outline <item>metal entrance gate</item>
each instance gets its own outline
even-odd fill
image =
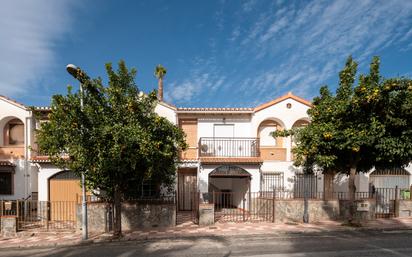
[[[398,188],[376,188],[374,194],[375,194],[376,202],[376,218],[390,218],[395,217],[395,201],[400,198],[399,197],[399,193],[397,189]]]
[[[60,201],[56,202],[44,201],[20,200],[0,200],[0,216],[10,216],[8,215],[16,216],[17,220],[17,229],[20,231],[26,231],[31,230],[35,231],[66,230],[76,230],[76,217],[75,215],[77,206],[77,202],[65,201]]]
[[[214,203],[215,215],[215,222],[274,222],[274,201],[273,194],[264,194],[260,192],[253,193],[231,192],[211,192],[209,196],[210,202]]]

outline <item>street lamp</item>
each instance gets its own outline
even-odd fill
[[[85,175],[83,170],[81,173],[82,199],[82,239],[87,241],[88,237],[88,233],[87,214],[87,205],[86,196],[85,179]],[[84,76],[85,74],[80,68],[73,64],[68,64],[66,67],[67,72],[80,82],[80,107],[82,111],[83,109],[83,84],[85,80],[86,76]]]

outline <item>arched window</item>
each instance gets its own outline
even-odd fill
[[[301,128],[305,127],[310,123],[307,120],[301,119],[299,120],[298,120],[293,124],[292,128]],[[295,142],[295,138],[293,135],[291,138],[292,147],[293,147],[297,144]]]
[[[4,128],[4,145],[24,145],[24,126],[23,122],[16,118],[15,118],[6,123],[5,127]]]
[[[271,120],[267,120],[262,122],[259,126],[258,131],[258,136],[260,140],[260,146],[282,146],[282,140],[281,138],[275,139],[271,134],[271,133],[282,129],[282,127],[275,121]]]

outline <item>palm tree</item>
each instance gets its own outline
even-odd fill
[[[154,73],[155,76],[158,80],[158,99],[159,101],[163,101],[163,79],[166,74],[167,71],[165,67],[164,67],[160,64],[156,66]]]

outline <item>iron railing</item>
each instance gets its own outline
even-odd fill
[[[261,182],[261,191],[268,192],[275,190],[282,190],[284,187],[284,176],[283,172],[280,172],[276,173],[262,173]]]
[[[74,201],[45,201],[23,200],[0,200],[0,216],[15,216],[17,219],[17,229],[20,230],[74,230],[76,227],[77,203]]]
[[[259,144],[259,138],[234,138],[212,137],[202,137],[199,141],[199,156],[202,157],[260,157]]]
[[[209,203],[214,204],[214,212],[215,222],[273,222],[274,220],[273,198],[262,198],[260,192],[209,192],[208,195]]]
[[[304,192],[297,194],[295,190],[284,190],[262,191],[258,193],[260,193],[260,197],[266,198],[270,198],[274,197],[278,200],[304,200]],[[349,192],[313,192],[307,191],[307,198],[313,200],[349,200],[350,198]],[[359,200],[368,199],[374,198],[374,195],[370,192],[355,192],[355,200]]]

